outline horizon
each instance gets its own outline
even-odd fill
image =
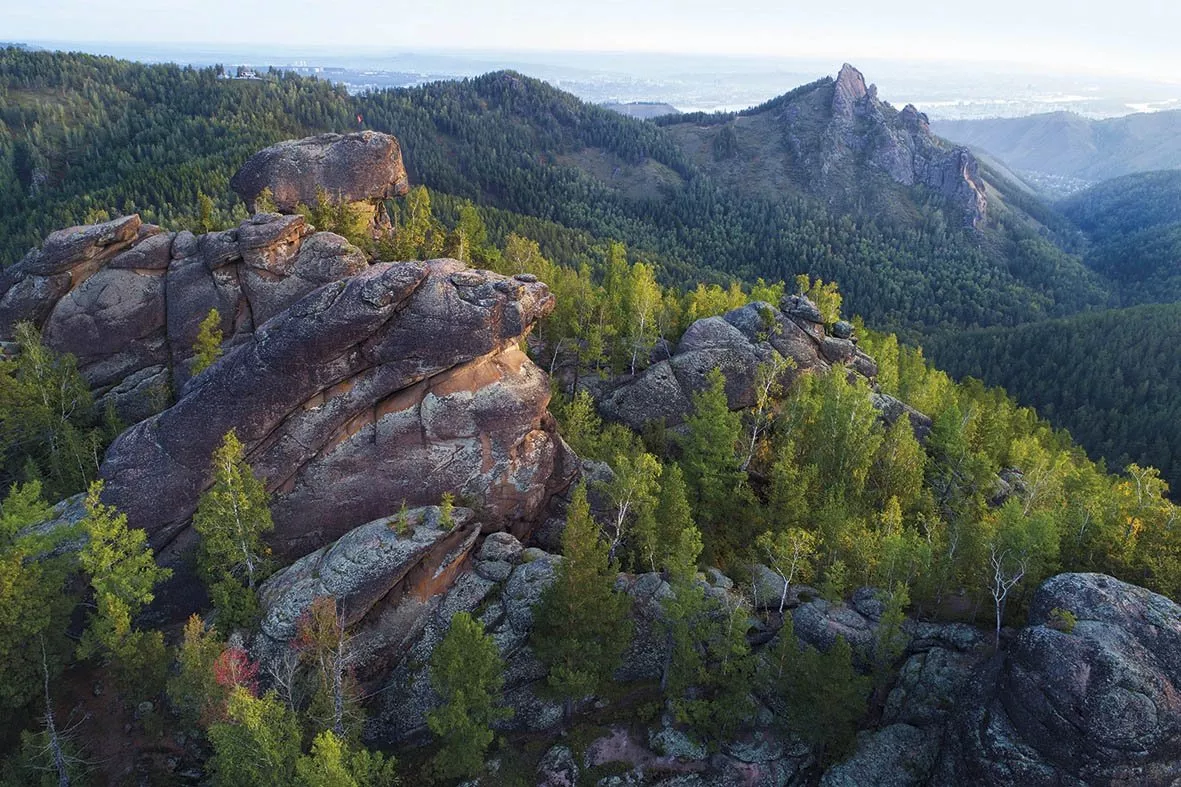
[[[605,1],[592,7],[569,0],[489,0],[475,5],[465,0],[446,0],[389,14],[375,14],[370,4],[339,0],[328,15],[306,0],[259,0],[246,6],[229,0],[183,0],[179,2],[46,0],[36,6],[0,9],[0,25],[6,39],[39,45],[276,47],[289,51],[307,49],[461,54],[694,56],[749,60],[820,60],[846,62],[886,60],[923,64],[1000,65],[1072,75],[1146,79],[1162,84],[1181,84],[1181,53],[1175,48],[1172,31],[1181,28],[1181,9],[1150,0],[1127,0],[1114,10],[1107,4],[1061,0],[996,0],[986,16],[972,17],[932,8],[921,0],[898,0],[887,10],[868,0],[848,0],[839,7],[817,7],[802,11],[768,0],[746,0],[741,11],[722,12],[704,0]],[[134,32],[128,32],[127,18],[135,18]],[[168,30],[167,44],[161,43],[161,30]]]

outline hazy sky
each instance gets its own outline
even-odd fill
[[[1066,69],[1129,73],[1181,82],[1181,3],[1176,0],[875,0],[489,0],[314,0],[0,0],[0,39],[42,41],[264,44],[274,47],[318,45],[372,47],[417,51],[433,49],[637,51],[746,54],[847,59],[874,58],[1004,61],[1061,66]]]

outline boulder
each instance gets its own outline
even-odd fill
[[[391,605],[407,595],[422,595],[446,569],[458,563],[470,550],[480,530],[472,511],[462,508],[453,509],[453,527],[443,527],[437,506],[406,511],[404,531],[400,532],[399,516],[380,519],[353,529],[333,543],[308,554],[271,576],[259,589],[260,607],[264,610],[254,650],[263,660],[282,651],[296,636],[299,619],[318,597],[333,596],[342,622],[350,627],[366,619],[367,625],[351,632],[354,642],[354,667],[368,660],[364,651],[378,651],[391,632],[373,630],[381,627],[379,604]],[[420,587],[426,574],[428,588]]]
[[[845,761],[828,769],[820,780],[821,787],[919,787],[926,784],[938,753],[938,739],[934,739],[921,729],[905,724],[894,724],[876,730],[863,732],[859,735],[854,753]]]
[[[347,134],[326,134],[278,143],[251,156],[231,180],[231,187],[246,203],[253,213],[256,199],[264,189],[270,189],[274,202],[282,213],[294,213],[297,205],[314,205],[321,193],[334,202],[356,203],[361,202],[374,203],[408,193],[409,185],[398,141],[392,136],[372,131]]]
[[[652,421],[662,420],[670,427],[681,424],[692,411],[692,395],[707,387],[708,374],[717,367],[726,376],[726,390],[729,406],[734,410],[751,406],[756,402],[756,381],[759,365],[790,357],[793,363],[782,372],[779,383],[787,388],[801,374],[832,367],[831,354],[839,364],[854,358],[851,341],[839,340],[840,346],[827,347],[823,326],[809,321],[812,312],[819,321],[819,313],[807,298],[792,296],[795,300],[784,299],[787,313],[765,302],[753,302],[721,316],[698,320],[687,329],[671,358],[654,364],[642,373],[624,381],[600,397],[599,408],[604,416],[639,430]]]
[[[1175,784],[1181,781],[1181,608],[1167,598],[1100,574],[1063,574],[1047,580],[1032,599],[1028,625],[1019,631],[1006,654],[995,659],[973,678],[973,689],[952,720],[933,783],[992,785],[1076,785]],[[1070,632],[1055,624],[1054,610],[1067,610],[1079,621]]]

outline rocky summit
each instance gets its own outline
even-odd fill
[[[114,438],[98,467],[103,499],[145,533],[158,561],[175,571],[143,619],[175,621],[202,606],[204,591],[194,576],[194,512],[214,481],[209,459],[232,429],[267,496],[274,527],[264,535],[276,569],[257,586],[257,620],[233,633],[225,651],[257,662],[264,690],[309,667],[312,618],[323,598],[333,601],[336,651],[334,699],[342,709],[346,681],[369,716],[349,741],[397,752],[437,742],[446,685],[437,672],[456,620],[474,622],[497,676],[495,701],[512,712],[487,721],[501,741],[475,785],[515,784],[680,787],[1031,785],[1181,785],[1181,608],[1165,597],[1099,573],[1041,574],[1013,602],[1008,628],[994,633],[960,621],[972,617],[959,574],[940,578],[932,620],[907,618],[903,582],[892,591],[860,585],[916,577],[946,544],[935,541],[953,485],[968,485],[981,532],[1045,515],[1023,511],[1049,471],[978,461],[952,418],[938,422],[882,389],[891,346],[862,334],[797,293],[691,322],[674,346],[664,340],[636,372],[581,380],[601,414],[641,456],[575,456],[550,413],[551,379],[528,355],[549,349],[529,332],[556,310],[555,294],[533,274],[479,270],[455,259],[380,260],[335,233],[317,231],[298,210],[320,199],[366,208],[369,230],[385,233],[383,200],[406,191],[406,176],[397,139],[369,132],[282,142],[251,157],[234,179],[235,190],[254,208],[267,191],[275,207],[217,233],[168,232],[133,215],[56,232],[0,277],[0,339],[7,354],[22,322],[40,329],[47,348],[74,356],[86,385],[130,425]],[[666,468],[633,436],[657,422],[682,433],[716,368],[725,376],[712,395],[717,422],[755,405],[768,367],[788,396],[802,375],[818,375],[861,398],[856,409],[828,411],[821,443],[855,419],[867,446],[860,486],[892,485],[863,510],[883,532],[856,531],[874,553],[858,572],[822,565],[814,549],[849,517],[841,508],[816,527],[792,493],[851,489],[855,472],[813,461],[795,474],[793,447],[779,447],[782,471],[751,473],[721,494],[760,493],[771,482],[786,502],[764,518],[795,517],[777,543],[750,529],[751,549],[712,553],[724,569],[696,562],[704,541],[745,526],[723,500],[721,521],[657,530],[707,509],[704,494],[690,504],[685,473]],[[821,144],[799,155],[837,175],[853,156],[899,184],[932,188],[962,207],[969,225],[984,220],[985,203],[970,155],[933,140],[920,113],[883,105],[858,71],[849,67],[799,100],[826,106]],[[562,670],[544,662],[555,613],[544,606],[552,587],[574,597],[558,612],[560,625],[596,603],[589,573],[618,604],[619,657],[603,670],[603,685],[559,697]],[[852,686],[854,713],[814,740],[800,713],[811,681],[837,696]],[[19,534],[42,537],[87,515],[76,495]],[[215,360],[196,364],[198,333],[216,311],[222,340]],[[645,551],[621,536],[631,508],[644,505],[652,538]],[[656,561],[662,538],[691,553],[679,570]],[[720,468],[733,460],[739,417],[719,441]],[[954,450],[956,472],[928,487],[941,453]],[[87,539],[72,532],[45,560],[86,548]],[[499,771],[502,757],[528,760],[527,775]],[[901,456],[895,476],[875,475],[890,450]],[[966,526],[956,534],[982,555],[989,547]],[[1016,463],[1033,440],[1014,440],[1003,457]],[[580,421],[589,432],[602,426],[589,406]],[[993,572],[1001,583],[1004,555],[993,551]],[[699,456],[696,484],[714,469]],[[905,428],[881,429],[906,417],[918,441]],[[810,423],[792,423],[803,444]],[[557,347],[550,367],[564,375]],[[804,106],[787,102],[780,120]]]

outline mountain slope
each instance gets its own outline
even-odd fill
[[[0,251],[10,263],[50,228],[133,211],[170,228],[199,229],[197,192],[211,195],[218,224],[241,220],[241,207],[228,188],[228,177],[252,150],[294,135],[356,129],[359,115],[364,127],[396,134],[405,143],[411,181],[475,203],[626,243],[636,252],[657,263],[665,280],[692,284],[703,279],[789,279],[802,272],[839,282],[850,310],[879,326],[912,329],[1021,323],[1107,303],[1101,281],[1045,238],[1053,235],[1026,210],[1005,205],[1006,186],[985,181],[989,209],[984,232],[963,228],[965,213],[935,188],[905,185],[889,178],[880,193],[904,206],[893,214],[822,196],[827,188],[807,166],[798,189],[765,189],[752,179],[728,182],[718,168],[698,160],[677,130],[628,118],[518,74],[505,73],[352,97],[323,83],[287,75],[251,82],[218,79],[216,71],[132,64],[107,58],[10,50],[1,52],[6,100],[0,139]],[[862,179],[888,177],[865,163],[891,150],[961,158],[925,133],[905,131],[900,123],[920,124],[918,113],[896,113],[852,83],[850,123],[839,124],[834,176],[847,192]],[[796,106],[809,95],[834,97],[839,81],[797,89],[745,114],[750,117]],[[805,149],[826,149],[810,116],[801,112],[790,125]],[[854,149],[879,113],[890,132],[868,152]]]
[[[1066,112],[1049,113],[1019,118],[976,120],[938,121],[932,125],[935,132],[956,142],[986,151],[1017,170],[1060,176],[1095,182],[1137,172],[1181,167],[1181,110],[1156,113],[1144,113],[1097,121]]]
[[[1177,349],[1181,344],[1181,304],[1161,304],[1101,312],[1014,328],[945,334],[928,339],[923,346],[935,363],[956,377],[972,376],[1003,387],[1023,405],[1036,407],[1040,415],[1068,431],[1094,456],[1103,456],[1116,469],[1131,462],[1158,467],[1175,492],[1181,488],[1181,366],[1177,362]]]
[[[1148,302],[1171,302],[1181,300],[1181,171],[1164,171],[1131,175],[1100,184],[1059,203],[1057,207],[1087,235],[1092,245],[1084,257],[1088,265],[1117,284],[1117,293],[1122,302],[1129,304]]]

